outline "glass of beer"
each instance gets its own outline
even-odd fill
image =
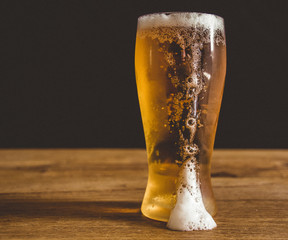
[[[210,215],[214,216],[217,210],[211,184],[210,172],[212,154],[218,118],[223,92],[226,69],[226,45],[223,19],[216,15],[200,13],[180,12],[173,12],[169,13],[158,13],[145,15],[138,18],[137,37],[136,41],[135,62],[137,88],[145,136],[149,170],[149,174],[147,186],[141,209],[142,213],[149,218],[167,222],[173,209],[182,199],[185,192],[191,194],[196,207],[202,204]]]

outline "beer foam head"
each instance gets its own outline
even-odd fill
[[[158,13],[145,15],[138,18],[138,30],[165,27],[203,27],[212,31],[220,30],[220,31],[224,32],[224,21],[221,17],[211,14],[202,13],[186,12],[174,12],[170,13]]]

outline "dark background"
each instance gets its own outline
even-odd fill
[[[51,1],[45,0],[5,1],[1,0],[0,8],[0,148],[97,147],[145,147],[144,138],[137,96],[134,72],[134,50],[137,21],[137,17],[146,13],[169,11],[192,11],[214,13],[225,18],[228,55],[226,82],[215,145],[219,148],[288,148],[287,107],[288,103],[287,74],[287,15],[288,9],[286,1],[219,1],[215,0],[159,1],[108,1],[63,0]]]

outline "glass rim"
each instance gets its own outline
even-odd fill
[[[197,12],[180,11],[174,11],[176,12],[170,11],[168,12],[158,12],[145,14],[138,17],[138,21],[139,20],[144,17],[159,15],[164,14],[167,16],[174,14],[176,15],[181,14],[195,14],[199,15],[214,16],[223,20],[224,22],[224,18],[216,14],[211,13]]]

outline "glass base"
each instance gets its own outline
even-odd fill
[[[161,205],[163,204],[152,203],[154,204],[144,203],[146,204],[142,204],[141,209],[142,214],[146,217],[151,219],[159,221],[168,222],[170,215],[170,213],[172,208],[166,208]],[[207,204],[205,204],[205,207],[206,209],[213,218],[217,213],[217,207],[214,201],[212,201]]]

